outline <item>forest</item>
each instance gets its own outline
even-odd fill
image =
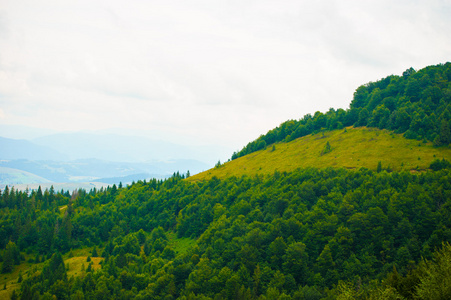
[[[140,180],[125,186],[121,184],[99,189],[67,191],[56,191],[52,188],[21,191],[8,186],[0,192],[0,260],[4,295],[11,299],[380,299],[451,299],[451,165],[449,157],[432,160],[428,170],[420,172],[386,170],[382,167],[351,169],[340,167],[317,168],[313,166],[292,171],[197,180],[187,174],[174,173],[169,179]],[[250,144],[233,157],[245,155],[263,145],[286,141],[311,133],[353,125],[389,129],[410,138],[432,142],[438,147],[448,147],[450,140],[451,63],[418,70],[409,69],[400,77],[394,76],[358,87],[349,110],[331,110],[324,114],[309,115],[298,121],[288,121]],[[75,258],[84,262],[77,274],[73,272]]]
[[[1,222],[2,272],[9,272],[26,257],[33,263],[45,262],[42,271],[24,273],[20,291],[14,294],[22,299],[46,299],[54,294],[59,299],[290,299],[334,299],[346,291],[366,297],[379,291],[410,299],[417,295],[422,264],[434,261],[434,253],[444,251],[449,263],[451,231],[451,170],[446,167],[450,164],[437,161],[435,165],[436,171],[415,175],[405,172],[376,172],[362,168],[357,171],[341,169],[305,169],[290,173],[276,173],[271,176],[232,178],[225,180],[214,179],[204,182],[189,182],[178,175],[166,180],[139,181],[132,185],[88,192],[80,190],[73,194],[48,191],[30,193],[5,190],[1,196]],[[94,272],[88,267],[83,276],[67,278],[62,256],[78,247],[92,248],[92,257],[102,256],[102,268]],[[171,239],[184,239],[192,245],[183,251],[177,251],[171,245]],[[66,205],[63,213],[60,208]]]

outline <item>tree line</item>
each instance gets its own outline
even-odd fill
[[[289,120],[249,143],[239,151],[233,153],[232,160],[265,148],[269,145],[279,142],[288,142],[297,138],[325,130],[332,130],[350,126],[360,127],[364,126],[390,130],[403,135],[407,138],[433,142],[436,146],[447,145],[451,142],[451,63],[435,65],[417,71],[411,68],[403,72],[402,76],[391,75],[378,81],[365,84],[356,89],[349,109],[331,109],[324,113],[317,111],[314,115],[308,114],[298,120]]]

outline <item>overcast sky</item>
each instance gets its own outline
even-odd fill
[[[354,91],[359,85],[394,74],[399,75],[410,66],[417,69],[451,60],[451,1],[360,1],[242,1],[133,0],[45,1],[0,0],[0,124],[19,125],[63,131],[98,130],[113,128],[133,129],[142,134],[187,144],[216,144],[237,151],[248,142],[289,119],[298,119],[309,113],[336,108],[348,108]]]

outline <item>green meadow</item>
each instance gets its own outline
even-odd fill
[[[445,158],[449,160],[451,156],[451,150],[448,146],[444,147],[434,147],[431,142],[426,143],[422,141],[407,139],[400,135],[389,131],[372,128],[361,127],[355,128],[349,127],[344,129],[309,135],[286,143],[282,142],[267,146],[264,150],[258,151],[223,164],[214,168],[190,177],[189,180],[205,180],[213,177],[224,178],[231,176],[236,176],[262,174],[272,174],[276,171],[283,172],[289,172],[301,168],[313,167],[318,168],[331,167],[352,169],[365,168],[376,170],[380,161],[383,170],[394,171],[406,170],[411,172],[426,171],[433,160]],[[325,151],[328,142],[330,146],[330,152]]]

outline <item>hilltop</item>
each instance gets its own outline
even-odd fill
[[[432,142],[437,146],[449,145],[451,141],[451,62],[434,66],[430,66],[417,71],[411,68],[403,72],[402,76],[391,75],[377,81],[364,84],[357,88],[353,96],[349,109],[331,109],[324,113],[318,111],[313,115],[307,114],[298,120],[289,120],[249,143],[241,150],[231,155],[233,159],[255,152],[277,142],[287,142],[300,137],[350,126],[359,127],[365,126],[373,128],[384,129],[400,134],[409,139],[414,139]]]
[[[209,170],[190,177],[189,180],[207,180],[213,177],[224,179],[231,176],[239,177],[243,175],[252,176],[257,174],[272,175],[275,171],[284,172],[291,172],[299,168],[323,168],[328,167],[353,169],[366,168],[376,171],[380,161],[381,168],[390,171],[410,171],[414,172],[427,170],[435,158],[451,160],[451,149],[447,147],[436,147],[430,142],[424,142],[405,138],[400,134],[395,134],[387,130],[363,127],[351,128],[336,130],[310,135],[288,142],[282,142],[271,145],[263,149],[225,163]],[[328,143],[331,150],[326,150]]]
[[[317,111],[314,115],[308,114],[297,120],[289,120],[249,143],[239,151],[232,154],[231,161],[224,164],[217,164],[215,168],[194,176],[189,180],[202,180],[214,177],[223,178],[230,176],[265,174],[273,174],[276,170],[280,172],[288,172],[301,168],[341,167],[352,169],[364,167],[375,171],[380,163],[382,168],[391,171],[425,171],[434,159],[441,158],[450,159],[451,152],[448,146],[451,141],[451,62],[417,70],[410,68],[403,72],[401,76],[391,75],[377,81],[364,84],[357,88],[353,96],[349,109],[331,109],[324,113]]]

